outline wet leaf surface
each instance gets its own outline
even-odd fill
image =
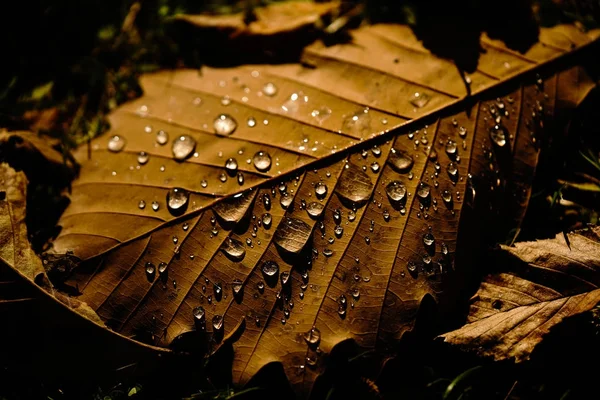
[[[551,330],[564,319],[592,309],[600,302],[600,228],[591,228],[565,235],[560,234],[554,239],[518,243],[513,247],[502,246],[503,255],[498,263],[503,272],[487,276],[472,300],[467,324],[459,329],[443,335],[446,341],[484,356],[489,356],[499,360],[513,357],[520,361],[528,359],[534,349]]]
[[[319,42],[305,48],[301,64],[264,65],[161,72],[141,77],[145,95],[111,113],[111,131],[76,153],[82,171],[72,185],[71,202],[60,221],[61,231],[52,244],[55,257],[71,251],[82,263],[60,284],[92,308],[111,329],[128,337],[166,348],[193,332],[205,332],[210,354],[226,343],[234,343],[233,381],[242,384],[269,362],[280,361],[296,391],[307,394],[335,345],[352,338],[363,349],[387,349],[413,327],[419,306],[426,296],[435,299],[442,311],[455,311],[469,255],[481,230],[500,218],[507,228],[518,224],[526,208],[540,143],[556,114],[575,107],[594,85],[579,66],[551,62],[595,40],[594,32],[585,34],[568,25],[542,30],[539,41],[523,54],[516,54],[498,42],[482,37],[484,49],[477,70],[465,79],[452,63],[432,55],[418,42],[408,27],[397,25],[374,25],[351,31],[352,42],[329,47]]]

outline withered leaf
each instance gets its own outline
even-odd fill
[[[600,301],[600,228],[595,228],[569,233],[567,242],[563,234],[559,234],[553,239],[517,243],[514,247],[502,246],[502,251],[506,253],[497,263],[506,271],[485,278],[473,300],[466,325],[443,336],[447,342],[498,360],[515,357],[517,361],[528,359],[535,347],[554,326],[569,317],[593,309]]]
[[[59,222],[63,230],[53,243],[55,255],[72,251],[83,263],[61,284],[71,287],[116,333],[166,347],[189,332],[206,329],[214,352],[226,341],[234,341],[233,379],[237,384],[246,382],[269,362],[280,361],[297,392],[308,393],[331,348],[349,338],[365,349],[385,348],[411,329],[422,298],[432,296],[442,309],[452,309],[462,282],[458,272],[469,259],[457,257],[457,246],[473,246],[482,228],[489,228],[497,216],[517,224],[525,211],[539,151],[538,144],[556,114],[576,106],[594,85],[575,63],[563,68],[549,62],[592,43],[598,32],[583,33],[569,25],[542,30],[540,41],[524,54],[516,54],[501,44],[483,37],[479,68],[465,80],[452,63],[432,55],[419,43],[407,26],[375,25],[351,31],[352,43],[328,47],[318,42],[304,49],[303,64],[248,66],[224,69],[180,70],[142,76],[144,96],[112,112],[110,133],[93,140],[90,159],[86,148],[77,153],[82,172],[72,185],[71,203]],[[239,204],[233,197],[241,194],[246,199]],[[463,242],[457,243],[459,222]]]

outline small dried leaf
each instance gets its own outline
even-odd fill
[[[507,271],[486,277],[472,302],[467,324],[461,328],[443,335],[447,342],[498,360],[515,357],[518,361],[527,359],[535,347],[552,328],[568,317],[590,310],[600,302],[600,228],[595,228],[569,233],[567,242],[564,235],[559,234],[553,239],[518,243],[513,247],[502,246],[502,250],[511,256],[500,259],[506,263],[498,263]]]

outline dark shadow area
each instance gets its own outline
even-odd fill
[[[480,36],[484,31],[492,38],[504,41],[508,47],[523,53],[537,41],[539,31],[538,22],[533,15],[532,0],[510,0],[491,4],[486,1],[460,0],[455,1],[433,0],[392,2],[384,0],[369,1],[367,12],[370,19],[375,22],[405,22],[411,25],[415,34],[432,53],[455,62],[460,71],[473,72],[477,66],[479,55],[483,50],[480,46]]]
[[[531,200],[518,239],[520,241],[554,237],[556,234],[585,227],[587,223],[597,223],[600,200],[600,192],[593,190],[593,184],[600,184],[600,170],[589,161],[597,159],[600,152],[600,131],[597,114],[600,103],[600,90],[595,88],[573,115],[557,115],[556,119],[547,125],[551,130],[542,143],[542,152],[533,184]],[[600,76],[597,63],[590,62],[587,71],[592,78],[597,80]],[[581,184],[592,184],[588,190],[581,190],[566,183]],[[572,117],[567,130],[560,131],[553,127],[563,126]]]

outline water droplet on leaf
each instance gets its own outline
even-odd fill
[[[146,152],[142,151],[138,153],[137,160],[140,165],[142,165],[146,164],[149,160],[149,156]]]
[[[420,92],[415,92],[413,96],[410,101],[410,103],[414,106],[418,108],[421,108],[425,106],[430,101],[430,97],[428,94]]]
[[[264,85],[262,90],[265,95],[271,97],[275,96],[278,90],[275,84],[269,82]]]
[[[156,142],[160,145],[165,145],[167,142],[168,144],[169,136],[167,132],[163,130],[159,130],[156,135]]]
[[[173,141],[172,150],[173,155],[176,160],[181,161],[187,159],[194,151],[196,145],[196,141],[190,136],[186,135],[182,135]]]
[[[227,238],[222,245],[221,249],[225,255],[229,258],[234,261],[241,261],[245,257],[246,251],[244,247],[243,243],[233,238]]]
[[[171,213],[175,214],[179,213],[185,209],[187,205],[189,197],[189,193],[187,190],[180,188],[172,188],[167,195],[167,204],[168,208]]]
[[[234,118],[227,114],[221,114],[214,120],[213,125],[214,130],[217,135],[222,136],[228,136],[232,134],[236,130],[237,126],[237,122]]]
[[[304,339],[308,345],[315,345],[319,343],[321,336],[320,330],[313,326],[310,330],[303,335]]]
[[[326,196],[328,189],[326,185],[322,182],[318,182],[316,186],[315,184],[315,193],[317,197],[317,198],[322,199]]]
[[[215,331],[219,331],[223,329],[223,323],[224,321],[223,316],[219,315],[215,315],[212,319],[212,322],[213,328]]]
[[[386,187],[386,193],[391,202],[396,204],[405,202],[407,191],[405,185],[398,181],[391,181]]]
[[[508,136],[508,132],[504,126],[499,124],[493,126],[490,130],[489,134],[491,139],[496,146],[502,147],[506,145]]]
[[[307,213],[310,217],[315,218],[319,217],[322,213],[324,209],[324,205],[318,202],[312,202],[308,204],[307,203],[306,209]]]
[[[108,150],[115,153],[119,152],[123,150],[126,144],[126,140],[122,137],[117,135],[113,135],[109,140],[108,145]]]
[[[279,267],[277,263],[273,261],[267,261],[265,262],[264,262],[262,267],[262,271],[266,276],[271,277],[275,276],[279,271]]]
[[[269,170],[271,167],[271,158],[269,154],[267,152],[263,151],[258,151],[254,156],[252,161],[256,169],[261,172],[265,172]]]
[[[403,151],[392,148],[387,163],[397,172],[401,172],[401,173],[410,171],[414,163],[413,157],[407,153]]]

